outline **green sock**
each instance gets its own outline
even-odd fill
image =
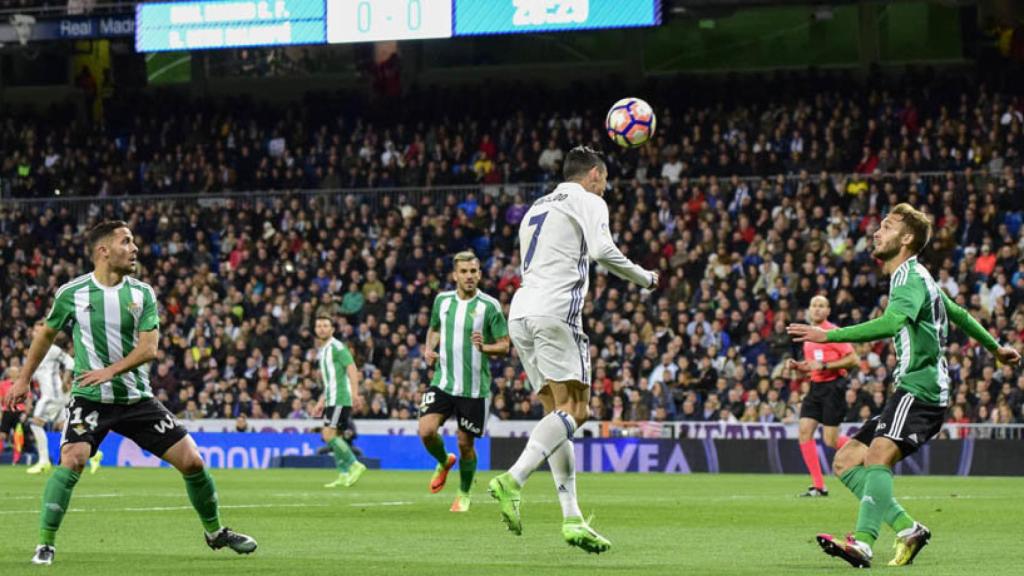
[[[477,466],[477,459],[475,454],[471,459],[461,459],[459,463],[460,477],[460,490],[465,493],[469,493],[471,489],[473,480]]]
[[[885,511],[883,521],[897,532],[913,526],[914,520],[893,497]],[[840,477],[843,484],[859,499],[863,497],[864,493],[864,487],[867,476],[867,471],[863,466],[859,465],[850,469]]]
[[[204,469],[193,474],[183,476],[189,498],[201,521],[206,532],[211,534],[217,531],[222,527],[219,519],[218,500],[215,483],[208,471]]]
[[[45,485],[42,502],[42,508],[40,518],[40,543],[52,546],[55,541],[56,533],[67,510],[74,487],[80,478],[80,474],[62,466],[58,466],[50,476]]]
[[[440,465],[445,465],[447,461],[447,455],[442,438],[439,434],[435,434],[423,440],[424,445],[429,453],[435,458]]]
[[[861,501],[854,537],[858,540],[873,545],[878,536],[880,527],[887,510],[891,507],[893,500],[893,480],[892,471],[886,465],[872,465],[867,468],[867,475],[864,487],[864,494]]]
[[[884,521],[894,529],[897,533],[911,527],[915,524],[913,519],[893,497],[885,513]]]
[[[858,465],[851,468],[844,473],[840,477],[841,482],[859,499],[863,497],[863,491],[867,475],[867,471],[862,465]]]
[[[334,437],[328,444],[332,449],[337,467],[340,473],[347,473],[350,467],[355,461],[355,457],[348,444],[344,440],[339,437]]]

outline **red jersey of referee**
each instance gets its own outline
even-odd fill
[[[804,360],[810,362],[815,361],[823,363],[834,362],[854,352],[853,346],[849,343],[816,343],[807,341],[803,343]],[[847,372],[844,368],[837,370],[815,370],[810,373],[810,380],[815,383],[832,381],[846,376]],[[818,326],[827,331],[838,327],[826,320]]]
[[[0,381],[0,399],[6,396],[9,390],[14,384],[13,380],[8,379]],[[19,412],[23,412],[25,409],[25,403],[19,403],[14,407],[14,411]]]

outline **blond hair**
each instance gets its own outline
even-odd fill
[[[891,214],[900,216],[902,224],[904,225],[907,232],[913,236],[913,240],[909,247],[914,254],[920,253],[930,240],[932,232],[932,226],[931,219],[923,212],[906,203],[900,203],[892,209]]]
[[[453,265],[462,262],[470,262],[475,261],[479,262],[479,258],[470,250],[465,250],[454,255],[453,260]]]

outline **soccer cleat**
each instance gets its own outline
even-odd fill
[[[445,465],[438,464],[432,477],[431,478],[429,486],[430,493],[438,493],[444,488],[449,472],[456,462],[456,458],[455,454],[448,453]]]
[[[326,488],[333,488],[347,485],[348,477],[348,473],[339,473],[337,479],[331,482],[323,485]]]
[[[817,535],[817,541],[825,553],[831,556],[837,556],[844,560],[856,568],[870,568],[873,554],[871,546],[864,542],[860,542],[853,538],[852,534],[847,534],[845,540],[839,540],[831,535],[822,533]]]
[[[589,526],[589,522],[580,517],[572,517],[564,519],[562,529],[563,536],[569,545],[578,547],[589,553],[599,554],[610,549],[611,543],[608,539],[596,532]]]
[[[825,497],[829,496],[828,488],[823,488],[819,489],[811,485],[808,490],[800,495],[800,497]]]
[[[507,472],[492,479],[487,486],[491,496],[498,501],[501,518],[509,530],[517,535],[522,535],[522,526],[520,514],[520,489],[514,478]]]
[[[228,527],[224,527],[213,534],[205,534],[206,542],[211,549],[216,550],[227,547],[239,554],[249,554],[255,551],[257,547],[257,542],[252,538],[246,535],[232,531]]]
[[[33,465],[29,467],[26,471],[27,474],[34,475],[49,472],[52,467],[51,463],[47,460],[41,460]]]
[[[351,465],[345,484],[346,487],[350,487],[354,485],[366,470],[366,466],[360,462],[357,461]]]
[[[915,521],[913,526],[898,533],[893,547],[896,551],[893,558],[888,564],[890,566],[903,566],[911,564],[918,553],[928,544],[931,537],[931,531],[925,526]]]
[[[89,459],[89,470],[90,474],[95,474],[97,470],[101,467],[101,463],[103,456],[103,452],[98,450],[97,450],[96,454]]]
[[[49,545],[37,545],[34,556],[31,560],[32,564],[39,565],[51,565],[53,562],[55,551],[54,547]]]
[[[471,498],[469,494],[465,493],[460,490],[453,501],[449,511],[453,512],[468,512],[470,508]]]

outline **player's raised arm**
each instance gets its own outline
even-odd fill
[[[855,325],[826,331],[818,327],[805,324],[791,324],[787,327],[787,331],[797,343],[807,341],[820,343],[829,342],[869,342],[895,336],[907,321],[907,316],[890,306],[883,315],[872,320]]]
[[[1019,363],[1021,356],[1014,348],[1000,345],[996,339],[971,315],[940,290],[940,294],[949,319],[966,333],[970,337],[984,346],[988,351],[992,353],[1002,362],[1013,365]]]
[[[647,271],[627,258],[616,246],[611,236],[609,225],[609,217],[607,205],[603,199],[595,194],[580,195],[581,201],[576,216],[581,226],[589,256],[617,276],[645,288],[653,288],[657,282],[657,274],[652,271]]]

